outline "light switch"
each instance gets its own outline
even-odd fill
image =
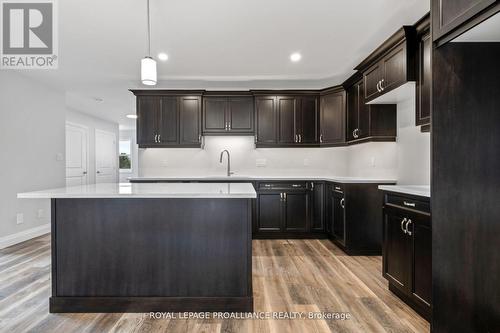
[[[21,224],[24,223],[24,214],[22,213],[17,213],[16,218],[16,222],[17,224]]]
[[[43,219],[45,217],[45,213],[43,209],[38,209],[37,214],[37,218],[39,219]]]
[[[375,157],[371,157],[371,166],[374,167],[375,167],[376,164]]]

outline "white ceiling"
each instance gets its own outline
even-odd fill
[[[320,88],[340,83],[352,73],[352,68],[402,25],[414,23],[429,10],[429,1],[421,0],[229,0],[151,0],[152,20],[152,53],[155,58],[159,52],[165,52],[170,56],[167,62],[158,61],[159,88],[247,89],[256,88]],[[146,54],[146,0],[59,0],[59,70],[22,72],[22,73],[66,92],[68,106],[129,127],[134,122],[125,118],[126,113],[135,113],[135,102],[132,94],[126,89],[140,87],[140,60]],[[291,52],[300,52],[303,60],[293,64],[289,59]],[[103,102],[97,102],[94,98],[102,98]]]

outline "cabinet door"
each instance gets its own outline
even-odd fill
[[[355,140],[355,133],[358,128],[359,120],[359,103],[360,99],[359,90],[359,84],[357,83],[347,89],[347,140],[350,141]]]
[[[230,132],[235,133],[244,133],[253,134],[254,130],[254,101],[252,97],[244,97],[238,98],[234,97],[229,99],[227,117],[228,125]]]
[[[333,236],[333,204],[332,206],[333,200],[333,185],[331,184],[326,184],[325,193],[325,229],[327,233],[329,236]]]
[[[207,97],[203,101],[204,106],[203,111],[203,133],[224,133],[228,131],[228,125],[226,117],[226,113],[228,105],[228,101],[227,98]]]
[[[431,72],[432,74],[431,62],[432,42],[431,44],[430,32],[421,37],[418,48],[418,74],[417,91],[416,102],[417,100],[416,109],[416,125],[424,125],[430,123],[431,96]]]
[[[382,78],[382,71],[380,67],[380,62],[371,67],[365,72],[363,73],[364,79],[364,99],[367,100],[372,99],[380,95],[380,93],[378,89],[378,85]]]
[[[346,126],[345,121],[345,115],[346,111],[345,102],[345,93],[342,91],[322,96],[321,101],[321,113],[320,126],[321,130],[320,135],[320,142],[327,144],[341,143],[345,142],[345,130]]]
[[[345,202],[344,195],[338,192],[334,191],[332,197],[332,211],[333,221],[332,234],[335,239],[345,246],[346,244],[346,230],[345,207]]]
[[[296,134],[300,134],[300,143],[318,143],[318,101],[317,97],[302,97],[300,100],[299,124],[300,128],[299,132]]]
[[[413,269],[412,294],[416,297],[417,301],[423,303],[424,306],[430,306],[432,297],[432,236],[430,218],[423,216],[413,216],[408,228],[412,234],[413,246]]]
[[[157,144],[158,127],[159,117],[160,100],[158,97],[150,96],[138,96],[137,99],[137,145],[152,145]]]
[[[297,99],[294,97],[283,96],[279,96],[277,99],[278,127],[278,144],[285,144],[296,143],[296,139],[295,135],[298,134],[296,130]]]
[[[180,145],[199,145],[201,142],[201,97],[195,96],[183,96],[179,97],[180,109]]]
[[[459,27],[476,15],[478,14],[491,5],[498,1],[496,0],[432,0],[431,4],[433,39],[435,41]]]
[[[284,193],[285,197],[286,208],[284,222],[284,231],[289,232],[306,232],[308,223],[309,197],[308,193],[304,191],[291,191]]]
[[[400,214],[397,210],[390,210],[386,208],[384,216],[384,239],[383,268],[384,276],[391,282],[400,289],[406,291],[410,291],[410,275],[412,263],[411,256],[411,245],[410,238],[405,234],[403,230],[406,220],[404,214]]]
[[[159,141],[163,144],[177,144],[179,139],[178,130],[178,115],[179,111],[178,106],[178,97],[161,97],[160,128],[160,136]]]
[[[281,193],[277,192],[261,192],[258,196],[257,211],[258,209],[258,231],[281,231],[282,221],[282,210],[283,210]]]
[[[386,55],[382,60],[382,75],[380,87],[383,89],[382,94],[394,89],[406,82],[406,72],[407,68],[406,49],[406,42],[403,42]]]
[[[257,143],[270,144],[275,144],[277,140],[276,103],[276,97],[257,97],[255,101],[256,105],[256,130],[257,132],[256,137]]]
[[[312,195],[311,212],[311,230],[317,232],[325,232],[325,184],[321,183],[311,182],[312,187],[311,194]]]
[[[358,89],[358,129],[356,133],[357,139],[368,137],[372,135],[372,123],[371,118],[372,114],[371,114],[373,106],[366,104],[364,98],[363,100],[365,86],[362,81],[357,83]]]

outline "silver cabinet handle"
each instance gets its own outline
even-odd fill
[[[412,232],[408,229],[410,224],[412,224],[411,218],[410,220],[409,218],[405,226],[406,233],[410,236],[412,235]]]
[[[303,135],[299,134],[299,142],[302,143],[302,136]]]
[[[280,193],[280,200],[284,199],[283,198],[283,193]]]
[[[411,202],[403,201],[403,204],[406,206],[411,207],[415,207],[416,205],[415,203]]]
[[[320,134],[319,140],[321,144],[323,141],[323,134]]]
[[[405,218],[401,221],[401,230],[404,231],[402,232],[406,234],[407,232],[404,227],[404,223],[408,220]]]
[[[335,186],[335,190],[340,191],[341,191],[341,187]]]
[[[288,200],[287,199],[287,193],[283,193],[284,197],[284,201]]]
[[[383,85],[384,79],[382,79],[380,83],[380,87],[381,91],[384,91],[385,89]]]
[[[228,128],[228,124],[229,123],[225,122],[225,129],[227,132]]]
[[[314,182],[311,182],[311,190],[315,189],[314,188]]]
[[[157,134],[155,134],[154,137],[154,142],[157,143]]]
[[[295,187],[300,187],[300,185],[298,184],[292,184],[292,187],[297,188]]]
[[[201,142],[201,134],[199,134],[199,142]]]
[[[295,134],[295,143],[299,142],[298,141],[297,134]]]
[[[345,200],[343,197],[340,201],[340,204],[343,209],[345,209]]]
[[[83,171],[83,174],[86,175],[87,173],[87,171]]]
[[[100,174],[100,171],[95,172],[98,174]]]
[[[158,134],[158,143],[161,143],[161,134]]]
[[[377,91],[380,92],[379,86],[380,82],[381,81],[379,81],[376,86]]]
[[[231,128],[231,121],[229,121],[228,124],[228,130],[232,129]]]

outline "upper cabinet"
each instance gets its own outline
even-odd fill
[[[416,32],[414,26],[404,26],[386,41],[364,60],[361,64],[356,67],[363,75],[364,102],[379,103],[377,104],[397,103],[401,97],[401,92],[396,90],[408,82],[416,81]]]
[[[322,146],[337,145],[341,145],[345,143],[346,115],[346,95],[345,90],[341,87],[334,87],[336,88],[326,90],[321,93],[320,102],[320,128],[319,141]]]
[[[269,147],[276,146],[280,147],[311,146],[318,145],[319,136],[318,131],[319,115],[318,98],[317,94],[306,94],[274,95],[259,95],[255,97],[256,135],[256,145],[259,147]]]
[[[189,95],[185,95],[180,92],[174,91],[152,90],[133,90],[132,92],[136,95],[137,129],[137,142],[140,148],[167,147],[201,147],[201,92],[189,91]]]
[[[432,28],[432,39],[439,45],[443,44],[453,39],[494,14],[500,11],[500,2],[497,0],[431,0]]]
[[[203,100],[203,135],[254,135],[254,100],[252,96],[206,96]]]
[[[423,129],[427,128],[430,123],[431,105],[431,90],[432,70],[431,66],[432,48],[432,42],[430,32],[430,18],[428,14],[416,24],[418,45],[417,54],[417,64],[416,101],[416,115],[415,124],[418,126],[422,126]]]
[[[347,102],[347,130],[346,139],[349,144],[371,141],[395,141],[397,133],[397,106],[393,104],[370,105],[365,103],[364,94],[365,85],[360,75],[355,75],[346,82]]]

